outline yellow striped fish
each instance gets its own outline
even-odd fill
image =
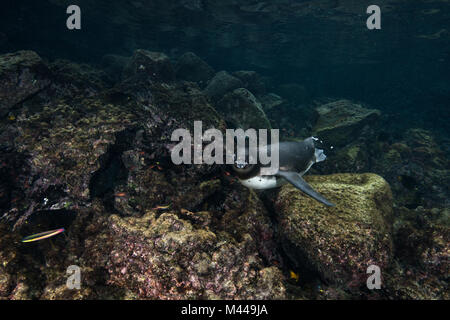
[[[37,241],[52,237],[65,231],[64,227],[59,229],[47,231],[40,233],[28,236],[23,239],[22,240],[23,243],[25,243]]]

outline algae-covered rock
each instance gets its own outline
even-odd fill
[[[4,117],[13,106],[21,102],[40,91],[49,85],[51,81],[51,73],[44,61],[33,51],[20,51],[0,56],[0,117]]]
[[[8,274],[6,272],[2,266],[0,266],[0,299],[3,298],[5,298],[9,293],[11,282],[11,276]]]
[[[342,148],[334,149],[335,153],[327,154],[328,158],[326,162],[321,165],[321,169],[325,172],[357,173],[370,171],[371,167],[370,154],[367,145],[361,142],[357,141],[349,144]]]
[[[448,288],[448,271],[446,276],[440,278],[428,273],[424,270],[418,270],[412,266],[408,265],[403,267],[397,260],[390,269],[385,273],[384,282],[385,293],[392,299],[403,300],[450,300],[450,294]]]
[[[395,250],[396,256],[409,271],[417,276],[422,274],[422,278],[435,278],[443,282],[450,276],[450,221],[449,217],[450,211],[448,208],[440,209],[439,208],[427,209],[420,207],[413,210],[404,207],[396,208],[396,219],[394,225],[394,232]]]
[[[133,56],[130,61],[125,68],[124,73],[124,77],[143,76],[148,77],[151,79],[159,81],[168,82],[175,80],[175,72],[173,67],[168,56],[163,53],[159,52],[153,52],[141,49],[135,51]]]
[[[256,129],[270,129],[271,127],[270,123],[265,114],[260,103],[251,92],[244,88],[239,88],[230,93],[226,94],[216,105],[216,109],[222,114],[227,122],[231,124],[232,127],[237,128],[247,129],[251,128]]]
[[[94,264],[96,257],[100,259],[97,263],[104,266],[109,272],[107,283],[132,291],[138,298],[165,299],[187,299],[191,298],[218,299],[275,299],[284,297],[284,289],[281,272],[276,267],[264,267],[261,260],[258,256],[254,241],[249,234],[244,234],[241,241],[235,241],[224,233],[214,233],[207,229],[197,229],[188,221],[180,218],[173,212],[164,213],[157,217],[152,211],[139,218],[121,218],[113,214],[108,220],[107,229],[101,234],[87,241],[88,250],[87,255]],[[109,239],[107,243],[99,239]]]
[[[130,188],[126,189],[137,199],[129,199],[133,208],[139,196],[144,197],[139,212],[145,210],[146,204],[155,206],[164,201],[164,192],[148,189],[144,192],[134,192],[140,185],[132,181],[142,183],[155,182],[157,174],[152,175],[152,180],[147,179],[152,172],[147,168],[170,156],[171,135],[174,130],[180,128],[192,129],[194,121],[201,120],[205,126],[224,129],[226,125],[195,84],[189,83],[166,84],[140,77],[131,78],[111,89],[104,81],[105,74],[89,66],[59,60],[49,65],[53,73],[51,84],[16,107],[12,119],[0,119],[0,146],[2,150],[0,157],[0,171],[3,178],[0,182],[0,195],[0,204],[3,218],[19,228],[30,216],[45,212],[58,212],[76,209],[88,205],[92,198],[98,197],[112,199],[115,191],[120,192],[116,187],[128,181]],[[205,165],[200,168],[186,167],[187,175],[192,180],[183,185],[188,190],[197,184],[198,174],[210,173],[218,167]],[[128,168],[123,165],[122,153],[131,149],[138,157]],[[137,211],[124,205],[121,212],[127,214]],[[29,61],[19,65],[32,65],[36,54],[30,54]],[[173,194],[181,189],[162,188],[167,194]],[[134,174],[138,164],[144,169]],[[160,195],[149,199],[148,194]],[[138,175],[143,179],[134,179]]]
[[[343,146],[358,138],[365,125],[373,125],[373,123],[380,116],[380,112],[375,109],[369,109],[365,108],[360,105],[347,100],[339,100],[319,106],[316,110],[318,114],[318,120],[313,130],[314,135],[317,135],[321,139],[335,146]]]
[[[118,140],[121,133],[124,140],[132,139],[132,133],[125,131],[136,124],[137,117],[130,112],[134,108],[139,108],[133,103],[127,104],[128,110],[123,105],[119,106],[105,102],[97,98],[87,98],[82,100],[60,101],[50,107],[46,106],[38,113],[32,113],[27,110],[23,110],[17,124],[19,129],[14,140],[15,150],[10,156],[16,157],[16,153],[28,159],[20,174],[20,180],[11,182],[9,186],[16,199],[10,206],[5,215],[7,219],[13,221],[17,219],[17,214],[23,214],[16,224],[20,225],[33,213],[43,210],[50,210],[69,209],[89,200],[91,196],[91,180],[99,169],[108,162],[108,151]]]
[[[130,61],[131,58],[118,55],[114,54],[107,54],[102,57],[101,61],[101,65],[102,67],[108,75],[113,81],[118,81],[121,79],[123,71]]]
[[[261,103],[263,110],[267,112],[268,111],[276,108],[281,105],[285,102],[281,97],[273,93],[268,93],[268,94],[261,96],[257,97]]]
[[[203,85],[204,84],[213,77],[215,73],[214,69],[210,66],[203,60],[194,53],[190,52],[187,52],[180,57],[177,62],[175,66],[175,70],[177,78],[189,81],[197,82]]]
[[[57,250],[47,246],[42,251],[48,266],[35,271],[42,278],[24,291],[33,290],[42,299],[261,299],[281,299],[286,297],[285,292],[284,278],[279,265],[271,264],[272,258],[280,262],[270,220],[264,207],[256,195],[240,186],[236,190],[215,191],[216,197],[223,198],[226,211],[193,211],[171,208],[167,210],[150,209],[143,215],[124,217],[108,212],[99,200],[92,201],[92,207],[83,209],[76,218],[65,238],[59,238],[63,243],[56,242]],[[65,285],[67,278],[65,271],[68,265],[78,265],[82,273],[81,290],[69,290]],[[214,190],[214,183],[201,185],[200,189]],[[211,201],[206,209],[217,210],[215,201]],[[12,282],[18,289],[30,283]]]
[[[266,84],[264,78],[256,72],[254,71],[240,70],[242,71],[237,71],[232,74],[234,76],[242,81],[243,85],[243,87],[247,89],[256,95],[260,95],[265,94],[266,90]]]
[[[392,196],[389,186],[385,180],[376,174],[337,174],[328,176],[311,176],[306,179],[311,185],[315,189],[336,205],[336,207],[327,207],[305,195],[290,185],[284,186],[280,192],[276,204],[276,209],[279,215],[280,228],[279,232],[287,254],[297,265],[312,268],[317,271],[325,280],[353,287],[357,287],[366,282],[367,267],[373,264],[378,266],[383,270],[388,264],[391,258],[392,244],[389,225],[392,213]]]
[[[210,80],[207,86],[204,90],[204,93],[208,96],[214,101],[221,99],[226,93],[238,88],[242,87],[243,85],[242,81],[225,71],[220,71]]]
[[[72,87],[69,95],[73,97],[80,92],[87,96],[91,96],[100,91],[109,87],[109,80],[107,75],[103,70],[97,69],[87,64],[79,64],[63,59],[59,59],[49,64],[50,70],[54,73],[53,84],[62,87],[63,85]],[[76,92],[75,89],[79,89]]]
[[[448,169],[449,165],[448,157],[431,132],[421,129],[413,128],[405,131],[400,139],[392,142],[386,141],[380,141],[375,145],[372,146],[372,155],[374,152],[377,160],[372,160],[371,171],[375,172],[383,176],[389,183],[395,196],[396,204],[414,209],[420,206],[429,208],[442,206],[449,197],[450,173]]]

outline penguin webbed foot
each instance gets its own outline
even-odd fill
[[[330,202],[320,194],[313,189],[301,176],[301,175],[295,172],[282,171],[278,171],[278,175],[286,180],[298,189],[300,190],[312,198],[327,206],[331,207],[335,206],[334,204]]]

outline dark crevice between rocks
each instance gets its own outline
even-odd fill
[[[414,190],[417,185],[418,187],[418,184],[415,178],[407,175],[400,175],[398,178],[404,187],[408,189],[409,190]]]
[[[41,210],[33,213],[27,221],[25,225],[21,228],[21,232],[24,236],[48,230],[63,228],[67,229],[72,223],[76,217],[77,211],[73,210],[61,209],[59,210]]]
[[[295,295],[299,293],[303,295],[311,291],[312,296],[308,297],[314,299],[315,297],[316,288],[322,285],[327,285],[331,284],[327,280],[320,276],[319,271],[309,262],[308,255],[299,248],[290,242],[286,240],[280,234],[279,239],[279,245],[283,248],[279,251],[284,260],[284,273],[290,273],[291,270],[300,276],[299,277],[298,281],[292,281],[292,279],[288,278],[288,286],[287,286],[289,294]],[[292,253],[296,253],[294,257]]]
[[[0,216],[0,222],[5,222],[12,227],[17,221],[23,212],[23,208],[20,207],[23,203],[25,199],[27,191],[30,186],[23,182],[27,180],[23,178],[30,174],[30,167],[28,161],[28,157],[23,154],[18,152],[13,147],[0,146],[0,178],[0,212],[2,213]],[[14,212],[9,212],[13,207],[17,207],[19,209]]]
[[[307,262],[308,260],[306,255],[299,257],[293,257],[288,253],[292,251],[291,247],[292,245],[285,240],[279,231],[279,225],[276,211],[274,206],[274,202],[280,189],[275,189],[259,192],[259,197],[267,210],[269,218],[273,227],[274,235],[276,243],[276,249],[281,258],[282,263],[279,267],[281,268],[287,279],[288,289],[294,296],[299,289],[302,293],[306,292],[300,288],[305,288],[309,287],[314,288],[319,284],[326,283],[320,276],[317,270]],[[290,270],[300,275],[298,282],[290,279]],[[296,248],[293,252],[299,252]],[[302,264],[298,264],[298,261],[302,261]]]
[[[42,92],[44,92],[50,88],[51,84],[48,84],[40,90],[34,93],[30,94],[20,101],[10,107],[9,111],[11,112],[15,110],[19,110],[28,102],[33,101],[38,97],[39,97]],[[38,104],[32,103],[29,105],[36,105]]]
[[[115,212],[114,203],[114,193],[116,186],[126,184],[128,172],[123,162],[122,157],[123,152],[130,150],[136,133],[136,129],[128,129],[116,134],[116,142],[108,147],[107,151],[100,159],[100,169],[95,172],[92,177],[89,184],[89,188],[91,200],[95,198],[101,198],[106,209]]]

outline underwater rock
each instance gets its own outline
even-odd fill
[[[389,295],[395,299],[441,299],[448,300],[450,296],[448,289],[448,279],[450,275],[450,210],[446,208],[436,208],[428,209],[421,207],[414,209],[409,209],[405,207],[397,207],[395,211],[395,221],[393,227],[394,234],[395,262],[386,274],[385,286]]]
[[[264,267],[257,253],[254,239],[248,234],[242,234],[242,241],[235,241],[225,233],[214,233],[207,229],[197,229],[188,221],[180,218],[173,212],[162,213],[158,218],[152,211],[139,218],[121,218],[116,215],[109,216],[107,228],[101,234],[86,240],[87,251],[84,255],[90,259],[90,263],[104,266],[108,272],[107,283],[131,291],[139,298],[162,299],[283,299],[285,291],[280,270],[275,267]],[[109,239],[106,243],[101,239]]]
[[[210,66],[203,60],[195,54],[191,52],[187,52],[180,57],[175,65],[175,70],[177,78],[189,81],[197,82],[203,87],[215,74],[214,69]]]
[[[403,137],[397,141],[392,142],[386,141],[379,141],[375,144],[371,146],[373,157],[377,160],[372,160],[372,166],[371,171],[383,175],[390,184],[395,196],[395,202],[400,206],[405,206],[411,209],[421,206],[429,208],[440,206],[446,202],[449,196],[450,173],[447,168],[449,167],[449,161],[443,150],[436,142],[434,136],[431,132],[421,129],[412,128],[405,131],[402,135]]]
[[[6,215],[7,219],[13,221],[21,215],[16,224],[21,225],[32,213],[37,213],[42,210],[72,209],[88,201],[92,195],[91,180],[103,166],[109,166],[115,148],[119,151],[125,141],[134,139],[133,128],[137,123],[137,114],[133,114],[133,109],[137,112],[138,106],[130,100],[127,104],[117,105],[103,101],[97,97],[78,100],[60,101],[51,106],[44,106],[40,112],[32,112],[23,108],[16,125],[20,130],[15,134],[13,155],[18,154],[27,159],[18,177],[20,183],[15,185],[11,191],[17,196],[15,203],[11,203]],[[108,180],[103,188],[108,188]],[[112,172],[110,179],[115,178]],[[15,163],[10,163],[13,168]]]
[[[116,82],[120,81],[121,80],[123,71],[130,61],[130,59],[131,58],[113,54],[108,54],[104,56],[103,56],[101,60],[101,65],[104,70],[108,75],[108,76]]]
[[[48,67],[40,57],[34,51],[19,51],[15,53],[0,55],[0,117],[4,117],[13,106],[21,102],[42,90],[50,84],[52,75]]]
[[[313,129],[313,134],[317,136],[321,139],[334,146],[344,146],[357,138],[365,126],[367,125],[371,126],[377,120],[380,115],[379,111],[375,109],[367,109],[359,105],[347,100],[340,100],[319,106],[316,110],[318,117],[317,123]]]
[[[358,140],[342,148],[335,149],[336,153],[327,154],[328,158],[327,162],[322,164],[321,169],[324,172],[335,172],[356,173],[360,173],[372,171],[371,168],[371,163],[370,154],[368,150],[370,147],[365,143]]]
[[[208,96],[214,101],[216,101],[223,97],[226,93],[243,86],[242,81],[225,71],[220,71],[210,80],[207,86],[204,90],[204,93]]]
[[[443,281],[450,275],[450,222],[449,218],[450,212],[448,208],[438,209],[440,208],[427,209],[420,207],[413,210],[404,207],[396,208],[394,228],[394,236],[396,257],[410,270],[421,272],[430,276],[433,275],[439,278]]]
[[[390,299],[403,300],[450,300],[450,295],[448,289],[448,275],[445,279],[440,279],[423,271],[411,269],[410,267],[403,268],[397,261],[393,266],[393,267],[387,270],[383,279],[386,294]]]
[[[107,74],[103,70],[97,69],[87,64],[79,64],[66,60],[59,59],[48,65],[53,74],[54,75],[51,88],[44,93],[47,95],[56,95],[56,97],[60,97],[64,96],[73,98],[75,96],[79,95],[88,96],[92,96],[101,91],[104,90],[110,86],[111,82]]]
[[[283,101],[279,100],[278,95],[270,93],[261,97],[258,97],[267,116],[271,120],[272,127],[280,129],[280,135],[281,139],[293,139],[303,137],[307,137],[312,135],[311,131],[312,127],[316,120],[315,111],[312,105],[301,105],[290,101],[282,97]]]
[[[254,71],[240,70],[242,71],[237,71],[232,73],[233,76],[241,80],[243,84],[242,87],[246,88],[247,89],[255,95],[257,96],[262,95],[266,93],[266,84],[263,77],[256,72]]]
[[[265,112],[267,112],[281,105],[285,102],[281,97],[273,93],[269,93],[267,94],[262,96],[258,96],[258,99],[261,103],[262,107]]]
[[[237,184],[232,190],[225,186],[215,191],[215,195],[204,206],[208,211],[191,211],[183,209],[148,209],[144,214],[125,217],[110,213],[99,199],[94,199],[91,206],[80,211],[65,238],[59,238],[63,243],[57,243],[59,249],[47,249],[43,251],[46,262],[53,268],[43,268],[39,273],[42,280],[32,284],[32,288],[41,299],[186,299],[190,298],[205,299],[285,299],[284,276],[279,269],[282,265],[268,213],[255,193]],[[82,290],[68,290],[65,284],[67,277],[64,269],[73,263],[82,269]],[[223,199],[223,208],[217,204],[216,198]]]
[[[202,120],[205,126],[224,130],[226,125],[195,84],[187,82],[170,85],[130,78],[111,89],[102,79],[105,74],[83,65],[78,65],[60,60],[51,65],[53,82],[44,90],[16,107],[13,118],[1,121],[0,145],[3,151],[0,155],[1,171],[4,177],[0,184],[0,188],[9,191],[0,195],[0,202],[3,218],[17,227],[21,226],[30,216],[45,212],[57,212],[61,210],[76,210],[89,204],[92,198],[99,197],[114,205],[114,192],[123,192],[117,187],[129,180],[128,192],[141,187],[137,184],[133,184],[133,165],[128,168],[124,166],[122,155],[126,150],[133,150],[135,154],[141,153],[134,167],[139,163],[147,168],[165,159],[170,161],[171,135],[174,130],[180,128],[192,129],[194,120]],[[187,166],[181,175],[185,184],[173,189],[164,189],[169,193],[197,187],[199,177],[210,174],[217,170],[217,166]],[[162,197],[149,197],[149,201],[144,201],[140,212],[146,209],[146,204],[155,206],[165,199],[164,194],[154,189],[153,193]],[[151,175],[153,170],[142,170],[137,174],[143,177]],[[122,209],[123,214],[130,214],[137,211],[127,206]],[[176,180],[176,173],[171,179]]]
[[[0,267],[0,299],[3,298],[5,298],[9,293],[9,291],[11,283],[10,275],[5,272],[5,270],[3,270],[3,267]]]
[[[130,61],[125,68],[124,73],[124,77],[128,77],[139,76],[147,77],[155,81],[168,82],[175,80],[175,72],[170,60],[168,56],[163,53],[159,52],[153,52],[141,49],[137,49],[134,53]]]
[[[392,218],[392,196],[388,183],[381,177],[374,174],[337,174],[326,176],[306,176],[307,183],[337,206],[329,208],[308,197],[290,185],[282,187],[275,205],[280,225],[279,236],[283,239],[282,244],[287,255],[300,267],[317,271],[324,280],[346,286],[350,288],[357,288],[365,283],[367,279],[367,267],[373,264],[378,266],[382,269],[389,265],[392,253],[392,244],[390,226]]]
[[[262,108],[261,104],[251,92],[244,88],[239,88],[227,94],[216,104],[216,108],[224,117],[227,122],[234,128],[241,128],[246,130],[250,128],[257,129],[270,129],[271,125]]]
[[[427,164],[430,168],[443,169],[448,165],[448,162],[443,151],[438,144],[437,144],[433,134],[429,131],[422,129],[416,128],[412,128],[407,130],[404,134],[404,139],[406,143],[410,149],[410,155],[413,156],[415,161]]]

